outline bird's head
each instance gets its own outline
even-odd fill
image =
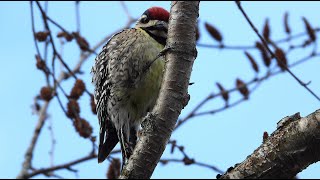
[[[168,26],[169,16],[169,12],[166,10],[160,7],[151,7],[144,12],[138,20],[135,26],[135,28],[140,28],[144,30],[150,35],[154,38],[158,38],[161,40],[162,38],[162,41],[167,39]]]

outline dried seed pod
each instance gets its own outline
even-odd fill
[[[94,96],[92,95],[90,95],[90,103],[91,109],[93,114],[97,114],[96,108],[96,104],[94,100]]]
[[[79,99],[79,98],[83,93],[85,90],[85,86],[84,82],[80,79],[77,79],[72,89],[69,97],[75,99]]]
[[[289,14],[287,11],[284,16],[284,23],[285,31],[289,36],[291,32],[290,26],[289,28],[288,18]]]
[[[160,160],[159,162],[163,164],[161,165],[165,165],[170,161],[161,159]]]
[[[282,49],[278,48],[277,48],[275,52],[275,56],[277,57],[277,63],[279,67],[280,67],[282,71],[286,71],[285,70],[287,66],[287,59],[285,54]]]
[[[241,94],[243,95],[245,99],[248,99],[249,95],[249,90],[244,82],[238,78],[236,80],[236,86]]]
[[[108,169],[107,174],[107,178],[110,179],[117,179],[119,177],[120,173],[120,159],[116,158],[113,158]]]
[[[302,17],[303,21],[304,21],[305,27],[311,41],[314,42],[316,40],[316,36],[315,32],[308,21],[305,17]]]
[[[255,45],[256,47],[257,48],[261,51],[265,51],[265,48],[263,44],[258,41],[257,40]]]
[[[77,132],[78,132],[81,137],[86,138],[90,137],[92,133],[92,128],[90,124],[85,119],[77,117],[74,121],[73,124]]]
[[[53,97],[53,89],[50,87],[42,87],[40,91],[40,98],[46,101],[50,101]]]
[[[170,151],[172,155],[174,152],[174,150],[176,145],[176,141],[175,140],[171,142],[171,151]]]
[[[194,163],[195,163],[194,159],[191,159],[185,156],[183,159],[184,164],[186,165],[190,165]]]
[[[271,63],[271,58],[270,58],[266,49],[263,45],[263,44],[257,41],[256,44],[256,46],[260,51],[263,61],[267,68],[268,67],[269,67]]]
[[[67,34],[65,37],[65,39],[69,42],[73,40],[73,36],[71,34]]]
[[[182,152],[184,152],[184,146],[178,146],[179,150]]]
[[[222,94],[222,96],[226,103],[227,101],[228,103],[229,96],[228,92],[225,90],[221,84],[217,82],[216,85],[217,85],[219,89],[221,94]]]
[[[89,50],[89,44],[84,37],[81,37],[78,32],[73,32],[72,34],[75,38],[77,43],[81,50],[85,51]]]
[[[245,50],[245,55],[246,55],[250,62],[252,67],[257,74],[259,72],[259,68],[254,58],[246,51]]]
[[[200,33],[198,24],[197,23],[196,30],[196,41],[198,41],[200,37]]]
[[[72,35],[67,32],[61,31],[63,32],[59,32],[57,35],[58,38],[64,37],[68,42],[72,41],[73,37]]]
[[[34,35],[36,39],[40,42],[46,41],[47,38],[50,33],[51,32],[45,31],[40,31],[36,33],[34,34],[36,35]]]
[[[58,38],[65,37],[65,36],[67,33],[63,31],[61,33],[60,31],[57,35]]]
[[[269,24],[269,20],[268,17],[265,21],[264,27],[263,30],[263,37],[264,37],[266,41],[270,41],[270,29]]]
[[[72,99],[70,100],[69,101],[67,105],[67,117],[71,118],[75,118],[79,116],[80,111],[80,107],[77,101]]]
[[[263,134],[263,143],[267,140],[269,136],[267,132],[265,131]]]
[[[46,65],[45,61],[42,60],[39,55],[37,55],[35,56],[36,60],[36,65],[37,69],[42,70],[46,72]]]
[[[222,42],[222,36],[220,32],[213,26],[209,24],[206,22],[205,23],[205,27],[207,31],[208,31],[211,36],[212,37],[216,40],[220,42]]]

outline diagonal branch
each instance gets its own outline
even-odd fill
[[[17,179],[22,179],[26,178],[25,175],[28,174],[28,170],[30,169],[32,165],[31,163],[35,146],[36,146],[36,144],[42,128],[44,124],[47,117],[47,109],[49,104],[50,103],[46,101],[42,107],[39,113],[39,117],[38,124],[37,124],[32,137],[31,142],[25,154],[25,159],[23,163],[23,166],[21,171],[17,177]]]
[[[301,118],[299,113],[284,118],[278,122],[277,130],[271,134],[271,136],[266,139],[262,145],[258,148],[240,164],[236,165],[234,169],[230,170],[220,177],[223,179],[242,179],[246,178],[253,179],[275,179],[273,178],[289,179],[294,177],[300,172],[310,165],[320,160],[320,109],[303,118]]]

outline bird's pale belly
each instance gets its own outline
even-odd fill
[[[164,58],[160,58],[154,62],[145,76],[146,77],[142,83],[136,87],[136,88],[132,93],[129,101],[132,107],[132,114],[136,114],[136,117],[131,119],[137,121],[133,123],[137,123],[141,122],[142,118],[146,115],[148,111],[151,111],[157,100],[159,93],[162,81],[164,65]]]

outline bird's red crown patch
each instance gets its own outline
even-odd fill
[[[161,7],[152,7],[147,10],[149,14],[149,17],[152,19],[154,19],[168,22],[169,20],[169,12]]]

